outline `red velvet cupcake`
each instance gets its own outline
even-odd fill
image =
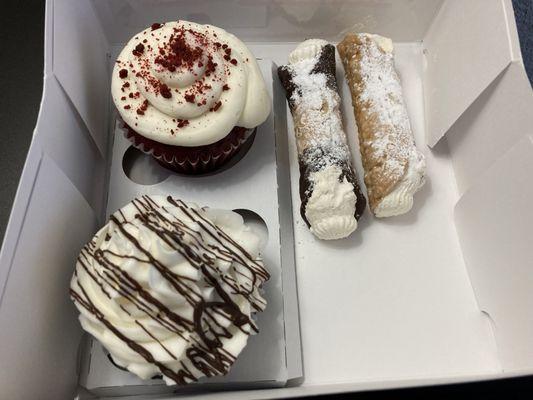
[[[125,47],[117,59],[112,76],[112,97],[124,123],[125,136],[139,149],[150,154],[166,167],[180,173],[199,174],[215,171],[230,161],[237,154],[249,147],[255,135],[256,127],[264,121],[270,112],[270,100],[260,71],[253,55],[239,39],[220,28],[183,21],[156,24],[134,36]]]
[[[125,136],[139,149],[155,158],[161,165],[178,173],[191,174],[203,174],[218,170],[227,163],[242,150],[251,147],[244,144],[251,144],[255,137],[256,129],[248,129],[240,127],[236,127],[224,138],[210,145],[190,147],[167,145],[147,138],[134,131],[131,127],[124,125],[125,130]]]

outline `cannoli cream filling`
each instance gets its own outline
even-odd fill
[[[419,156],[419,153],[413,153],[405,173],[401,180],[396,186],[393,191],[383,198],[374,211],[375,217],[389,217],[404,214],[411,210],[413,203],[414,194],[425,184],[425,161],[423,157]]]
[[[345,237],[357,229],[357,221],[354,216],[355,211],[356,197],[352,184],[347,181],[346,177],[339,181],[342,171],[338,166],[332,165],[322,170],[310,174],[310,179],[314,185],[312,194],[308,201],[305,214],[310,226],[311,232],[321,239],[326,240],[330,240]]]

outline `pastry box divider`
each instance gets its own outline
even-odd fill
[[[0,254],[0,341],[0,359],[14,361],[0,375],[3,392],[8,397],[29,398],[90,398],[90,394],[77,386],[84,363],[81,329],[67,291],[78,250],[104,222],[108,211],[119,206],[141,186],[143,193],[159,193],[158,185],[128,185],[115,179],[123,169],[115,147],[127,145],[115,132],[115,120],[109,94],[110,65],[115,48],[151,22],[181,18],[221,26],[244,40],[260,60],[265,76],[271,68],[286,62],[288,51],[305,38],[319,36],[336,43],[348,29],[373,32],[392,37],[396,45],[396,60],[417,142],[427,156],[429,183],[415,199],[413,214],[390,221],[376,221],[367,212],[354,239],[332,243],[316,242],[300,219],[292,123],[274,72],[269,80],[275,109],[262,134],[277,134],[276,162],[269,176],[281,190],[275,197],[278,235],[272,233],[282,262],[284,345],[287,371],[277,383],[288,387],[257,389],[266,385],[212,387],[202,385],[203,395],[186,389],[179,397],[269,398],[470,381],[533,374],[533,305],[532,232],[533,215],[530,210],[533,188],[528,179],[533,171],[533,96],[521,60],[511,1],[402,0],[398,1],[238,1],[48,0],[46,6],[44,87],[40,113]],[[345,123],[357,168],[361,170],[348,91],[338,65]],[[194,200],[222,207],[217,197]],[[165,181],[179,193],[173,176]],[[134,166],[150,162],[134,156]],[[208,198],[198,187],[197,196]],[[274,216],[266,224],[276,223]]]

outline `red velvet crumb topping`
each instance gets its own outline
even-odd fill
[[[171,89],[165,84],[161,84],[159,88],[160,94],[163,96],[161,97],[167,98],[167,99],[172,97]]]

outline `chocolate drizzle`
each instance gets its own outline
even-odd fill
[[[81,312],[85,310],[149,364],[153,364],[164,376],[178,384],[185,384],[204,376],[212,376],[226,374],[238,355],[232,354],[223,346],[237,334],[244,337],[258,330],[249,313],[264,310],[266,303],[259,293],[259,288],[270,277],[261,262],[255,259],[241,246],[207,217],[203,209],[196,208],[172,197],[155,199],[149,196],[141,196],[123,209],[129,208],[129,212],[118,211],[111,216],[108,226],[81,250],[71,286],[70,295]],[[121,266],[132,262],[148,265],[156,270],[162,278],[185,304],[177,309],[187,308],[193,312],[179,312],[166,305],[153,290],[145,287]],[[196,278],[176,273],[151,250],[151,243],[137,234],[139,227],[148,230],[165,245],[182,256],[199,273]],[[110,319],[108,314],[97,306],[97,286],[108,301],[116,302],[124,313],[123,319],[134,324],[147,335],[144,341],[133,340],[121,326]],[[156,335],[161,330],[180,337],[188,343],[183,352],[178,354]],[[115,235],[128,242],[133,251],[113,251],[102,245],[113,241]],[[163,362],[147,349],[146,341],[156,343],[173,362]],[[114,355],[112,345],[109,349],[115,362],[121,365],[120,357]],[[208,299],[201,289],[212,289],[213,293]],[[149,325],[159,327],[154,331],[150,330]]]

